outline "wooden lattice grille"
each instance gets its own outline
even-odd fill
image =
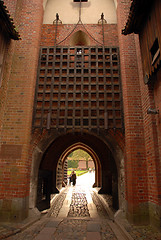
[[[108,128],[123,129],[123,118],[120,74],[119,53],[119,49],[116,47],[109,48],[109,47],[57,47],[41,47],[40,52],[35,99],[33,123],[33,128],[42,128],[64,130],[77,129],[82,130],[84,129],[93,130],[110,129]]]

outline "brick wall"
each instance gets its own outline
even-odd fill
[[[160,87],[161,71],[159,71],[154,78],[154,83],[147,85],[144,84],[143,75],[141,71],[140,73],[141,77],[140,78],[141,96],[142,102],[144,129],[145,139],[144,137],[146,153],[147,167],[147,172],[148,192],[148,196],[149,202],[153,203],[151,204],[156,204],[161,206],[161,200],[160,196],[161,192],[160,193],[161,187],[161,179],[160,175],[161,169],[160,165],[161,151],[161,144],[160,139],[161,141],[160,114],[161,108],[160,101],[161,103],[160,92]],[[155,115],[147,114],[147,110],[150,108],[159,110],[159,114]],[[141,66],[141,57],[139,62],[138,60],[138,66]],[[138,55],[140,55],[139,46],[138,47]]]
[[[140,82],[140,73],[141,69],[138,68],[138,64],[137,53],[136,49],[138,41],[133,34],[125,37],[121,34],[121,30],[124,28],[129,10],[130,4],[130,0],[122,1],[118,0],[118,6],[117,10],[118,18],[119,46],[120,44],[121,69],[122,77],[123,99],[124,108],[125,130],[125,155],[126,163],[125,161],[126,170],[126,191],[127,209],[127,213],[130,219],[135,222],[139,222],[144,221],[146,222],[148,214],[147,206],[148,198],[147,173],[147,165],[145,153],[144,131],[143,118],[141,95]]]
[[[81,160],[83,161],[79,161],[78,168],[84,170],[82,169],[86,169],[86,160]]]
[[[95,167],[93,160],[92,161],[88,161],[88,168],[94,169]]]
[[[102,26],[103,25],[92,24],[94,25],[90,24],[85,25],[85,30],[82,25],[78,25],[76,29],[74,31],[74,25],[68,25],[58,25],[56,43],[61,45],[68,46],[70,45],[70,40],[72,35],[76,32],[80,30],[86,33],[90,40],[90,45],[93,46],[99,45],[103,43]],[[53,46],[55,43],[55,41],[56,25],[47,24],[43,24],[42,26],[41,45],[42,46]],[[108,24],[104,26],[105,45],[108,46],[118,46],[117,26],[118,25],[112,24]],[[66,39],[65,40],[65,41],[62,40]],[[72,33],[71,35],[69,34]]]
[[[2,65],[3,63],[2,72],[2,77],[0,81],[0,135],[1,133],[3,122],[3,118],[5,110],[5,104],[7,93],[8,86],[8,82],[10,74],[12,62],[13,53],[15,44],[15,41],[7,39],[5,39],[6,45],[5,43],[5,47],[3,59]],[[15,24],[14,12],[16,7],[16,4],[17,0],[10,1],[6,0],[7,1],[4,1],[5,6],[7,6],[7,11],[8,9],[9,13],[13,19]]]
[[[161,119],[160,121],[161,117],[161,68],[158,72],[155,81],[156,79],[154,86],[154,96],[155,106],[154,106],[158,111],[159,109],[159,114],[153,117],[155,118],[154,125],[155,129],[154,136],[154,142],[153,147],[156,157],[154,160],[154,164],[152,163],[151,162],[152,171],[150,171],[154,173],[153,179],[150,180],[152,186],[154,186],[155,192],[156,202],[160,207],[161,210]],[[153,194],[153,192],[151,195],[152,198]],[[157,216],[160,217],[161,220],[161,216]],[[155,174],[156,172],[156,176]]]
[[[160,82],[161,78],[161,69],[160,69],[157,74],[156,81],[154,87],[154,91],[155,107],[158,111],[159,109],[159,115],[155,116],[157,128],[157,132],[158,138],[157,136],[158,147],[160,159],[161,159],[161,120],[160,122],[161,114],[161,80]],[[161,184],[161,177],[160,175],[159,184]],[[161,195],[161,192],[159,192],[159,195]],[[159,189],[161,190],[161,186]],[[161,205],[161,201],[160,199],[160,203]],[[159,178],[159,173],[158,176]],[[158,162],[159,164],[159,161]],[[161,172],[161,169],[160,170]]]
[[[44,131],[42,134],[38,131],[32,135],[32,141],[30,146],[31,134],[32,111],[35,87],[40,37],[41,33],[41,46],[53,46],[55,42],[55,25],[43,25],[41,29],[43,11],[42,6],[42,1],[36,0],[27,1],[13,0],[14,1],[4,0],[12,15],[20,33],[22,40],[15,42],[9,44],[5,54],[5,66],[2,86],[0,89],[1,100],[0,98],[1,133],[2,137],[1,140],[0,157],[1,161],[0,168],[0,185],[1,189],[0,198],[0,204],[2,208],[0,212],[1,219],[20,219],[25,217],[27,212],[32,154],[32,150],[43,140],[47,137],[48,132]],[[125,152],[126,180],[126,189],[127,211],[129,218],[135,222],[142,221],[146,221],[148,215],[147,206],[148,201],[158,206],[161,205],[161,179],[160,169],[161,143],[161,134],[160,115],[147,115],[147,109],[150,107],[157,107],[161,113],[160,84],[161,73],[157,73],[157,80],[153,86],[146,86],[143,81],[138,38],[132,34],[129,36],[122,36],[121,31],[125,25],[130,5],[130,0],[118,1],[118,25],[104,25],[105,35],[105,45],[110,46],[120,46],[121,65],[125,126],[125,144],[124,141],[124,133],[109,131],[108,135],[115,139],[120,147]],[[69,45],[71,36],[63,41],[69,33],[73,34],[80,30],[85,32],[89,38],[91,45],[96,45],[103,42],[102,29],[102,25],[85,25],[86,30],[80,25],[72,32],[74,25],[58,25],[57,42],[63,45]],[[13,209],[16,200],[18,203],[17,210]]]
[[[7,82],[5,101],[2,130],[1,147],[0,155],[1,161],[1,182],[0,182],[2,191],[0,195],[1,201],[1,207],[0,211],[1,219],[8,220],[19,220],[25,217],[28,211],[28,198],[29,194],[30,172],[31,162],[28,161],[28,157],[31,129],[32,113],[34,94],[34,89],[36,80],[37,62],[39,49],[40,29],[42,21],[43,9],[42,1],[36,0],[32,1],[6,1],[6,5],[8,3],[13,15],[15,15],[16,23],[19,27],[19,32],[21,36],[21,41],[16,42],[12,50],[12,56],[8,58],[8,54],[6,57],[6,61],[11,68],[9,70],[9,67],[5,69],[7,79],[4,80]]]

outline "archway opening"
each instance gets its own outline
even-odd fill
[[[76,150],[80,149],[83,150],[89,154],[93,160],[95,168],[95,181],[93,187],[97,187],[100,189],[100,193],[111,195],[113,199],[115,209],[119,209],[119,203],[122,192],[121,184],[122,184],[120,176],[119,166],[120,164],[118,159],[117,161],[117,156],[120,157],[112,150],[115,148],[111,148],[100,137],[86,133],[81,133],[77,132],[75,133],[70,133],[59,136],[50,142],[48,146],[43,151],[36,154],[37,160],[38,165],[33,166],[33,186],[36,182],[36,190],[35,194],[36,195],[31,195],[32,199],[35,196],[35,205],[39,210],[46,209],[50,207],[50,199],[52,194],[59,193],[62,187],[66,185],[67,178],[65,178],[64,169],[65,161],[70,154]],[[31,191],[35,189],[34,185]]]
[[[84,32],[80,30],[76,32],[72,35],[72,36],[70,40],[70,46],[89,46],[90,44],[90,40],[87,34]]]
[[[91,187],[94,185],[95,181],[95,165],[93,160],[89,153],[79,148],[79,149],[72,151],[67,157],[65,161],[67,168],[64,167],[64,180],[65,178],[67,179],[66,183],[68,185],[75,185],[75,183],[80,186],[85,186]],[[76,182],[74,181],[73,176],[73,171],[76,175]]]
[[[59,189],[62,187],[66,186],[69,182],[69,178],[68,178],[70,174],[73,170],[77,172],[77,176],[82,173],[87,173],[89,169],[89,173],[94,173],[92,174],[91,175],[90,182],[92,187],[101,187],[102,182],[102,177],[101,172],[102,172],[101,168],[101,164],[99,158],[95,152],[88,146],[80,142],[79,142],[72,145],[64,151],[59,159],[57,167],[57,179],[60,179],[60,175],[62,175],[62,183],[57,181],[57,188]],[[70,166],[69,173],[68,171],[68,160],[74,160],[71,162],[75,165]],[[73,155],[73,159],[71,159],[72,157]]]

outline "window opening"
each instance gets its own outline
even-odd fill
[[[160,55],[160,51],[159,47],[158,38],[155,39],[157,40],[155,40],[153,45],[150,51],[151,51],[152,61],[152,65],[153,65],[159,56]]]
[[[95,165],[93,160],[91,156],[85,151],[81,149],[77,149],[77,150],[71,152],[67,157],[67,168],[68,184],[71,185],[73,184],[72,179],[72,175],[73,171],[75,172],[77,177],[76,181],[76,185],[87,185],[91,186],[94,184],[95,180]]]

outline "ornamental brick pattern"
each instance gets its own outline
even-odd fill
[[[61,24],[63,25],[58,25],[57,29],[57,33],[56,42],[57,44],[65,46],[69,46],[70,44],[71,36],[78,31],[82,31],[87,34],[90,40],[90,45],[93,46],[100,45],[103,43],[102,26],[102,25],[93,24],[78,25],[75,29],[75,26],[71,24]],[[41,46],[53,46],[55,43],[55,41],[56,25],[47,24],[43,24],[45,25],[42,25]],[[104,26],[104,31],[105,45],[110,47],[111,46],[118,46],[118,42],[117,25],[115,24],[108,24]]]

